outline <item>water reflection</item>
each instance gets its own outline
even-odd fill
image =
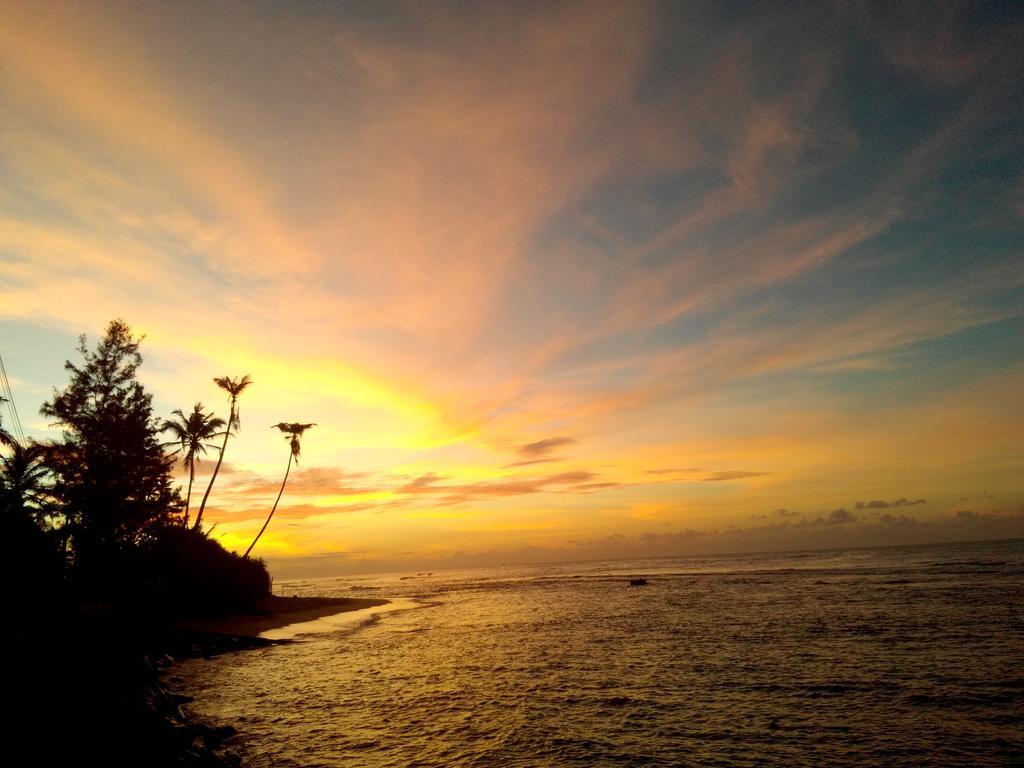
[[[400,576],[286,584],[286,591],[311,594],[348,594],[353,584],[434,604],[417,610],[400,610],[353,629],[312,636],[302,643],[190,663],[183,668],[199,712],[236,725],[246,738],[241,746],[254,765],[464,766],[753,765],[1001,764],[1023,753],[1021,603],[1024,545],[1017,543],[974,547],[925,548],[819,555],[599,564],[445,573],[400,581]],[[630,587],[632,577],[649,581],[642,589]]]

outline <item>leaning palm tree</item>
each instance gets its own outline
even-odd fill
[[[206,504],[222,463],[228,439],[232,432],[237,432],[240,427],[240,420],[237,402],[240,395],[252,382],[250,376],[246,375],[236,380],[226,376],[212,379],[217,385],[228,393],[230,401],[230,414],[227,427],[224,433],[224,441],[208,486],[202,500],[195,522],[194,528],[199,531]]]
[[[243,556],[247,557],[265,531],[276,510],[286,484],[293,457],[297,464],[301,451],[300,439],[303,433],[311,427],[317,425],[313,423],[282,423],[273,426],[285,434],[290,443],[290,452],[285,475],[278,495],[267,519]]]
[[[193,411],[186,417],[180,408],[172,412],[173,419],[164,421],[160,429],[173,435],[173,440],[162,445],[166,447],[178,446],[170,455],[181,454],[184,466],[189,470],[189,478],[184,510],[183,526],[188,527],[191,490],[193,486],[196,463],[201,455],[205,455],[208,449],[217,447],[207,441],[221,436],[220,430],[226,425],[225,421],[211,413],[204,413],[202,402],[195,402]]]

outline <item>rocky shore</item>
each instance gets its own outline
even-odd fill
[[[27,752],[33,764],[47,765],[96,764],[106,766],[208,766],[215,768],[241,765],[241,759],[225,742],[236,733],[231,725],[215,727],[196,722],[184,708],[190,699],[174,692],[165,679],[175,659],[214,655],[287,642],[262,639],[252,634],[212,629],[279,627],[320,616],[377,605],[387,601],[271,598],[239,614],[171,623],[140,612],[114,611],[104,606],[84,606],[18,616],[2,638],[2,650],[9,666],[5,699],[9,713],[6,725],[14,743]]]
[[[128,707],[138,711],[143,733],[149,733],[148,741],[155,751],[157,759],[168,760],[169,764],[187,766],[241,766],[241,758],[225,745],[225,741],[236,735],[236,729],[229,725],[215,727],[195,722],[183,708],[193,699],[176,693],[165,681],[175,659],[199,656],[209,657],[221,653],[266,646],[275,642],[254,637],[213,633],[175,631],[169,635],[166,648],[176,653],[150,653],[142,655],[136,683],[136,698]]]

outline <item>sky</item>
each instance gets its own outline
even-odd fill
[[[223,417],[229,408],[213,376],[252,376],[240,403],[242,428],[230,443],[205,516],[224,545],[244,552],[272,506],[289,454],[276,422],[313,422],[275,517],[256,550],[280,577],[446,566],[895,544],[1024,536],[1024,13],[1017,4],[897,3],[734,4],[730,3],[65,3],[0,1],[0,349],[26,433],[41,440],[57,434],[37,409],[67,378],[63,368],[82,332],[94,344],[111,318],[122,318],[144,337],[141,377],[161,418],[200,401]],[[198,466],[202,491],[213,455]]]

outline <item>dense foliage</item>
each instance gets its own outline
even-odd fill
[[[263,562],[229,552],[203,531],[183,525],[168,528],[139,547],[129,568],[132,587],[148,600],[177,612],[210,613],[244,607],[269,594],[271,585],[270,577]]]
[[[263,563],[230,553],[200,529],[187,528],[181,497],[173,478],[174,459],[159,438],[167,423],[153,416],[152,399],[136,376],[141,362],[140,343],[126,323],[114,319],[93,352],[82,337],[78,349],[83,361],[64,364],[71,381],[42,406],[41,412],[62,430],[60,440],[22,445],[11,437],[0,449],[0,529],[10,552],[7,576],[28,582],[28,593],[44,585],[52,596],[135,602],[156,609],[213,611],[238,607],[269,594],[270,578]]]

